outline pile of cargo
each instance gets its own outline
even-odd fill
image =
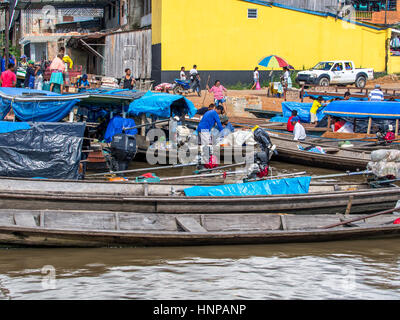
[[[400,150],[389,149],[385,150],[386,149],[382,149],[371,152],[371,160],[368,164],[367,168],[372,171],[373,174],[378,177],[386,177],[390,176],[400,178]]]

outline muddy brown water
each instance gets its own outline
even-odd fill
[[[235,246],[174,247],[160,248],[108,248],[92,249],[0,248],[0,299],[192,299],[196,300],[209,299],[394,299],[400,299],[400,240],[368,240],[319,243]],[[310,174],[331,174],[339,171],[312,168],[273,162],[273,173],[289,173],[305,171]],[[163,176],[172,176],[182,174],[192,174],[193,168],[170,170],[158,175]],[[133,167],[146,167],[146,164],[138,164]],[[360,180],[351,176],[352,180]]]

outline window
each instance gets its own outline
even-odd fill
[[[113,13],[113,17],[115,18],[116,10],[116,4],[114,1],[112,4]]]
[[[248,19],[257,19],[258,15],[258,9],[248,9]]]
[[[108,5],[108,15],[109,21],[111,18],[111,9],[112,11],[111,5]]]

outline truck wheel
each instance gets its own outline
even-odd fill
[[[356,80],[355,84],[356,86],[356,87],[360,88],[364,88],[366,84],[366,78],[363,76],[359,76]]]
[[[328,78],[326,77],[322,77],[319,81],[319,85],[321,86],[328,87],[330,84],[330,82]]]

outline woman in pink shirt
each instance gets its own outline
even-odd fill
[[[207,84],[207,88],[209,92],[214,94],[215,105],[217,106],[221,104],[224,108],[225,110],[225,106],[224,103],[226,102],[226,98],[224,96],[224,92],[227,92],[226,88],[222,86],[219,80],[216,80],[214,86],[210,89]]]
[[[61,95],[63,92],[63,86],[64,82],[63,77],[63,73],[65,70],[65,64],[63,60],[62,61],[63,56],[62,54],[58,54],[57,56],[52,62],[50,66],[51,73],[50,84],[50,91],[53,91],[54,84],[56,84],[60,85],[60,89]]]

